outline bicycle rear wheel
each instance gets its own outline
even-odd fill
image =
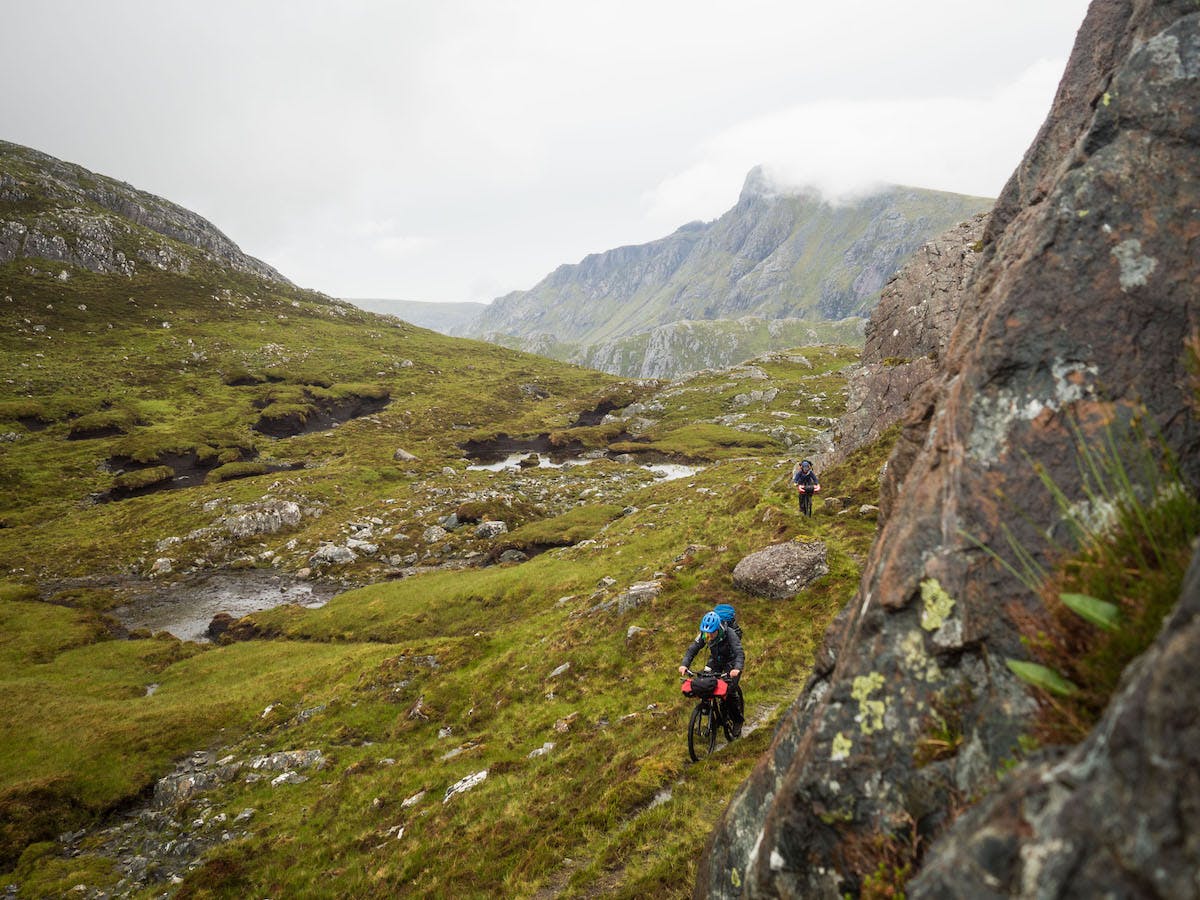
[[[711,709],[703,704],[698,704],[693,711],[689,724],[688,735],[688,746],[691,759],[698,762],[714,752],[716,743],[716,730]]]

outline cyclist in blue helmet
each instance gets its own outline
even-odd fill
[[[725,626],[715,611],[709,611],[702,617],[698,636],[688,647],[684,654],[679,670],[681,676],[685,676],[690,665],[701,650],[707,648],[709,655],[705,670],[728,674],[731,687],[727,702],[735,737],[740,736],[744,718],[744,700],[739,683],[744,664],[744,651],[740,639],[734,630]]]

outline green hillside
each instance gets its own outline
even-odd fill
[[[61,259],[19,255],[0,266],[0,870],[21,898],[79,896],[184,897],[596,896],[676,897],[688,891],[712,818],[767,746],[771,730],[801,687],[830,618],[852,594],[876,524],[868,511],[887,447],[880,444],[823,477],[833,502],[801,522],[786,478],[792,456],[818,444],[825,417],[839,413],[852,348],[820,346],[677,382],[632,382],[487,344],[444,337],[221,262],[204,249],[98,207],[77,210],[0,202],[0,228],[59,229]],[[747,735],[702,764],[687,762],[685,732],[691,702],[680,696],[675,667],[704,610],[732,601],[747,629]],[[151,595],[164,604],[215,574],[348,589],[320,609],[288,604],[240,618],[216,645],[121,626],[126,604]],[[733,588],[731,569],[748,551],[795,537],[825,541],[831,573],[791,601],[758,600]],[[80,215],[128,236],[130,271],[90,271]],[[535,447],[556,466],[478,468],[513,448]],[[43,173],[28,167],[2,183],[34,196]],[[689,466],[673,481],[651,473],[649,462]],[[343,562],[320,557],[329,548],[356,549]],[[445,795],[468,775],[479,779],[468,791]]]

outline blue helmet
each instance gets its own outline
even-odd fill
[[[703,633],[714,633],[719,631],[721,626],[721,619],[715,611],[710,611],[703,616],[700,623],[700,631]]]

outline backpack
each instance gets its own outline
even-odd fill
[[[712,609],[718,616],[725,627],[733,629],[741,640],[744,637],[742,628],[736,620],[736,613],[734,607],[730,604],[719,604]]]

